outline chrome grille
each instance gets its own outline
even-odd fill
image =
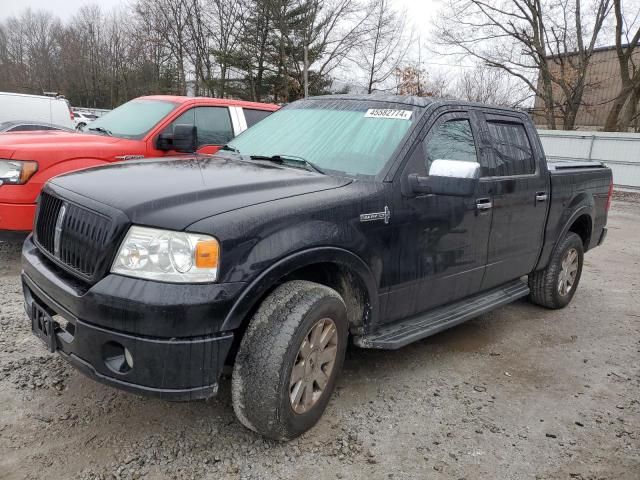
[[[36,225],[36,243],[52,257],[72,272],[88,280],[93,279],[97,274],[108,243],[112,235],[111,221],[107,217],[44,192],[41,195]]]
[[[53,254],[54,250],[54,240],[55,226],[60,209],[63,203],[61,199],[52,196],[42,192],[40,198],[40,202],[36,224],[36,237],[41,247]]]

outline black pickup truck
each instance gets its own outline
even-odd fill
[[[194,155],[173,159],[132,161],[63,175],[48,182],[40,198],[34,232],[24,243],[22,278],[27,311],[35,334],[90,378],[130,391],[179,401],[215,396],[224,366],[233,367],[231,386],[234,409],[241,423],[262,435],[289,440],[315,425],[329,401],[349,341],[362,348],[396,349],[524,296],[547,308],[562,308],[571,301],[580,280],[584,252],[603,243],[612,189],[612,171],[598,163],[548,163],[533,124],[524,113],[504,108],[410,97],[382,96],[326,96],[291,103],[241,135],[214,156]],[[176,147],[188,152],[196,143],[197,130],[176,126]]]

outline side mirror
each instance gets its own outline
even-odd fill
[[[173,133],[161,133],[158,137],[156,144],[156,147],[161,150],[172,150],[183,153],[194,153],[197,149],[197,126],[190,124],[178,124],[173,127]]]
[[[480,165],[475,162],[442,159],[438,159],[433,161],[430,168],[428,177],[421,177],[416,174],[409,174],[408,181],[411,192],[417,195],[424,194],[430,194],[465,197],[472,196],[476,189],[480,176]]]

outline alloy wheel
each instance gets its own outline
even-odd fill
[[[558,280],[558,292],[561,296],[565,296],[569,294],[574,286],[578,270],[579,263],[577,250],[574,248],[570,248],[565,254],[562,259],[561,265],[561,269]]]
[[[310,410],[322,396],[329,381],[337,356],[338,333],[334,321],[329,318],[324,318],[317,321],[306,334],[299,348],[291,374],[289,390],[291,407],[295,413],[302,414]]]

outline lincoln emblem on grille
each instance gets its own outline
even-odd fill
[[[54,234],[54,255],[59,258],[60,254],[60,242],[63,224],[66,213],[67,208],[67,204],[64,202],[60,209],[56,220]]]

